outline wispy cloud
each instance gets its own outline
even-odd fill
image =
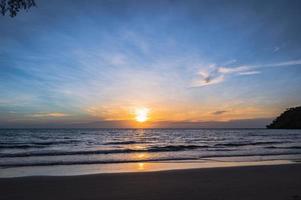
[[[238,67],[232,67],[234,68],[226,67],[220,67],[218,68],[218,72],[222,73],[223,74],[229,74],[233,73],[244,72],[249,70],[249,67],[245,66],[240,66]]]
[[[276,63],[267,64],[263,65],[258,65],[252,66],[253,68],[266,67],[273,67],[288,66],[299,65],[301,64],[301,60],[293,60],[289,61]]]
[[[248,71],[246,72],[240,72],[239,75],[252,75],[259,74],[262,72],[258,71]]]
[[[216,115],[220,115],[225,113],[229,111],[223,110],[219,110],[221,111],[216,111],[211,114]]]
[[[206,71],[199,71],[198,75],[202,78],[193,82],[192,87],[199,87],[211,85],[220,83],[224,81],[224,75],[222,74],[218,74],[215,69],[214,71],[210,72]]]
[[[64,117],[69,116],[68,114],[56,112],[52,112],[54,113],[36,113],[29,115],[32,117]]]
[[[274,46],[273,52],[278,52],[280,49],[280,47],[276,46],[275,48]]]
[[[194,81],[193,80],[192,87],[201,87],[216,84],[221,83],[226,80],[226,78],[231,76],[232,75],[241,75],[243,76],[260,74],[261,73],[260,69],[264,68],[279,67],[284,67],[289,66],[300,65],[301,64],[301,60],[290,60],[292,61],[281,62],[268,64],[250,65],[244,65],[235,67],[210,65],[209,67],[206,67],[210,70],[205,70],[203,69],[199,71],[197,75],[200,78]]]

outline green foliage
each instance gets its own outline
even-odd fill
[[[289,108],[278,117],[269,125],[268,124],[267,128],[276,129],[301,129],[301,106],[299,107]]]
[[[35,7],[36,5],[34,0],[0,0],[0,11],[3,16],[7,14],[8,13],[11,17],[15,17],[19,11],[23,9],[23,10],[27,10],[32,7]]]

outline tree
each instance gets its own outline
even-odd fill
[[[22,10],[27,10],[31,8],[31,7],[35,7],[36,5],[34,0],[0,0],[0,11],[3,16],[9,13],[10,17],[15,17],[21,9]]]

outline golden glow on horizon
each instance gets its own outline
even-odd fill
[[[114,125],[122,127],[141,128],[166,127],[171,126],[175,123],[181,122],[189,124],[190,123],[201,123],[210,121],[223,122],[227,122],[233,120],[245,119],[266,118],[271,117],[276,115],[277,111],[272,108],[262,107],[258,105],[245,106],[236,101],[234,106],[231,102],[219,107],[211,105],[201,105],[187,104],[175,102],[166,103],[139,102],[138,100],[131,103],[119,103],[115,102],[107,105],[95,105],[86,110],[91,117],[99,118],[102,121],[108,121]],[[221,111],[223,112],[216,112]]]
[[[135,110],[135,119],[136,121],[141,123],[146,122],[149,118],[149,109],[147,108],[142,107],[144,108],[139,108]]]

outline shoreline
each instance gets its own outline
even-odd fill
[[[231,167],[259,166],[272,165],[277,165],[298,164],[298,160],[284,160],[284,159],[243,161],[241,160],[231,161],[225,160],[219,159],[221,160],[215,159],[189,160],[180,160],[153,162],[136,162],[122,163],[100,164],[92,164],[70,165],[61,165],[39,166],[6,167],[2,167],[0,171],[0,178],[30,177],[35,176],[70,176],[89,175],[108,174],[123,173],[156,172],[178,170],[201,169],[220,168]]]
[[[72,176],[41,176],[10,178],[0,178],[0,191],[1,199],[5,200],[24,199],[92,199],[106,199],[110,200],[121,199],[142,199],[146,200],[161,199],[232,199],[256,199],[260,200],[273,199],[279,199],[297,200],[301,199],[301,164],[284,164],[281,165],[247,166],[194,169],[186,169],[162,171],[137,173],[118,173],[96,174]]]

